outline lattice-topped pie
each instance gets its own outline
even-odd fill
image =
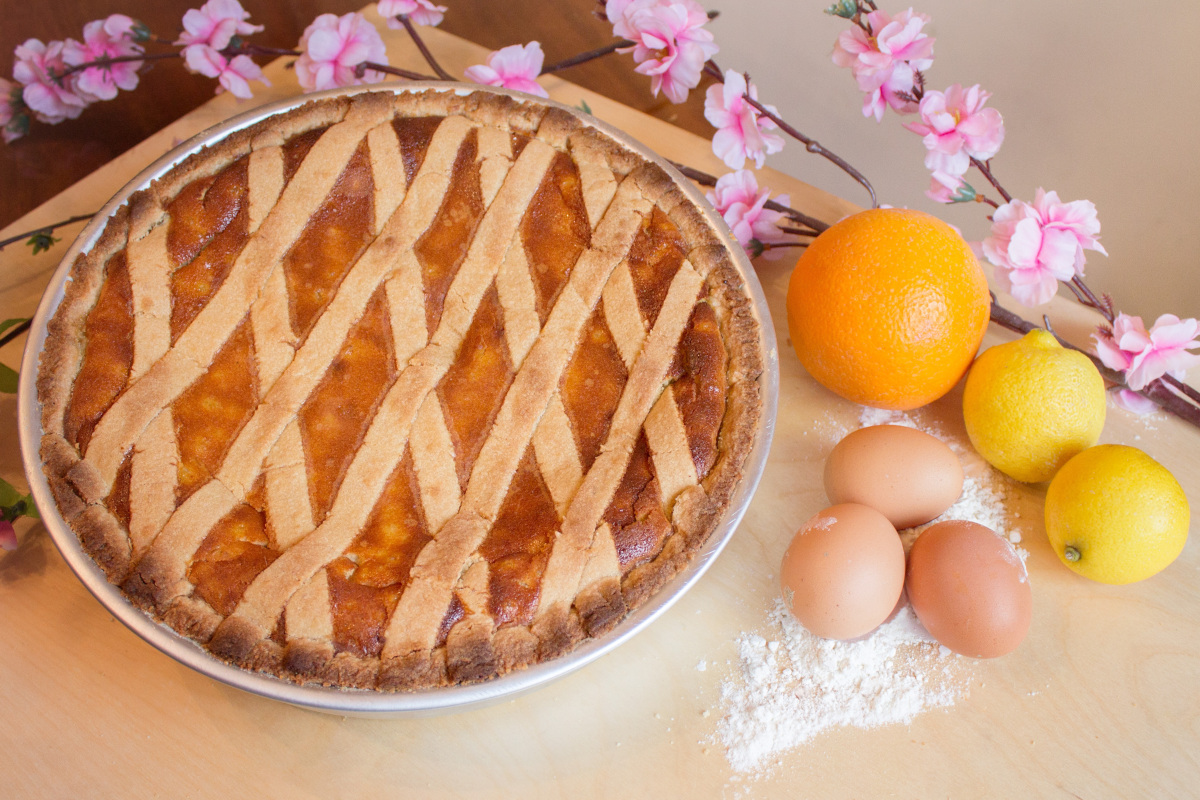
[[[298,681],[359,688],[412,689],[485,679],[568,651],[585,637],[603,634],[680,569],[711,533],[729,503],[760,419],[761,335],[739,274],[704,216],[662,170],[564,110],[493,93],[368,92],[313,102],[243,130],[192,156],[119,209],[93,248],[76,260],[41,356],[38,389],[43,411],[42,458],[58,507],[92,557],[135,603],[224,660]]]

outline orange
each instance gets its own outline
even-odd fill
[[[801,363],[817,381],[839,395],[860,404],[886,409],[907,410],[922,406],[946,394],[965,373],[977,351],[990,319],[990,297],[985,275],[967,243],[951,226],[924,212],[902,209],[872,209],[847,217],[818,236],[799,259],[791,277],[786,301],[790,338]]]

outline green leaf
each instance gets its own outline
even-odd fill
[[[47,231],[34,233],[26,242],[33,248],[32,254],[36,255],[43,251],[48,251],[53,245],[62,240],[54,237]]]
[[[3,334],[5,331],[14,326],[29,321],[29,318],[11,318],[0,322],[0,334]]]
[[[0,477],[0,517],[10,522],[21,516],[28,516],[35,519],[39,519],[40,515],[30,495],[23,495],[14,487]]]
[[[145,42],[150,40],[153,36],[151,29],[144,23],[139,20],[135,20],[133,25],[130,30],[135,42]]]
[[[853,18],[858,11],[858,5],[856,0],[838,0],[823,11],[829,15],[836,16],[848,19]]]
[[[581,111],[590,115],[594,114],[586,101],[581,99],[581,101],[578,107]]]
[[[2,478],[0,478],[0,507],[11,507],[21,500],[23,496],[16,488]]]
[[[16,371],[4,364],[0,364],[0,393],[16,394],[18,390],[19,375]]]
[[[963,182],[950,202],[955,203],[972,202],[976,200],[977,194],[973,187],[969,183]]]
[[[4,129],[9,135],[11,139],[20,138],[28,134],[30,127],[30,116],[26,113],[14,113],[10,120],[4,125]]]

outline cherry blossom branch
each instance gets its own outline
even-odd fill
[[[25,332],[31,327],[32,319],[26,319],[14,325],[6,330],[0,340],[0,348],[12,341]]]
[[[818,234],[829,228],[828,224],[807,215],[795,209],[773,201],[766,201],[765,207],[785,214],[795,221],[811,229],[812,234]],[[714,186],[718,183],[716,177],[697,169],[672,161],[668,162],[685,176],[701,185],[708,186]]]
[[[993,175],[990,169],[990,161],[986,162],[972,156],[969,162],[979,170],[988,181],[1000,194],[1004,198],[1005,202],[1011,202],[1013,198],[1000,184]]]
[[[356,77],[361,79],[368,70],[416,81],[434,81],[439,79],[436,77],[388,65],[371,62],[363,62],[355,68]],[[452,78],[449,80],[456,80]]]
[[[107,67],[114,64],[172,59],[181,57],[181,51],[150,54],[140,54],[120,56],[107,56],[90,61],[70,66],[66,69],[61,71],[51,71],[49,74],[51,78],[60,83],[65,78],[93,67]]]
[[[72,224],[90,219],[95,213],[90,214],[80,215],[32,230],[9,237],[0,241],[0,250],[9,245],[19,242],[27,240],[39,235],[48,235],[56,229]]]
[[[415,27],[406,13],[395,17],[401,22],[426,61],[441,80],[450,81],[458,80],[444,69],[439,63],[428,48],[422,38],[417,32]]]
[[[541,71],[542,75],[553,73],[597,59],[613,53],[622,48],[631,47],[636,43],[626,39],[619,39],[605,46],[581,53],[577,55],[543,67]]]
[[[742,99],[754,108],[763,116],[769,119],[788,135],[804,144],[808,152],[821,156],[833,163],[866,189],[870,196],[872,209],[879,206],[875,190],[869,180],[859,171],[838,155],[824,147],[818,142],[802,133],[751,95],[749,77],[747,73],[746,78],[747,87]],[[704,72],[719,82],[724,83],[724,73],[711,58],[705,65]]]

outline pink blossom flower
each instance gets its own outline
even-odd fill
[[[741,170],[723,175],[717,182],[713,191],[705,195],[721,215],[730,228],[736,240],[745,248],[751,247],[751,240],[767,243],[783,241],[785,236],[778,226],[785,216],[782,212],[763,208],[770,197],[770,190],[758,186],[754,173],[748,170]],[[789,195],[780,195],[775,201],[785,205],[791,202]]]
[[[928,69],[932,64],[934,39],[923,33],[921,28],[931,20],[927,15],[915,13],[911,8],[893,17],[880,9],[865,16],[871,34],[856,26],[842,32],[835,45],[832,57],[835,64],[851,69],[861,91],[866,93],[863,104],[863,114],[881,120],[887,106],[903,113],[912,113],[917,105],[907,98],[915,88],[915,71]]]
[[[704,63],[719,51],[711,33],[702,27],[709,21],[706,12],[695,0],[607,0],[606,16],[614,27],[614,35],[633,41],[633,45],[618,52],[633,52],[637,73],[651,76],[651,91],[656,96],[661,91],[674,103],[683,103],[689,90],[698,86]]]
[[[135,21],[124,14],[114,14],[103,20],[88,22],[83,29],[84,43],[70,39],[65,42],[62,53],[63,60],[67,65],[76,66],[104,59],[140,55],[144,49],[135,41],[133,33]],[[138,71],[144,62],[139,60],[113,63],[108,65],[88,67],[75,75],[76,92],[93,100],[110,100],[116,96],[118,89],[131,90],[136,88],[138,83]]]
[[[255,79],[269,86],[270,82],[264,76],[259,66],[246,55],[240,54],[230,59],[211,46],[199,44],[184,48],[184,57],[188,69],[199,74],[218,79],[219,87],[217,91],[228,90],[236,97],[247,99],[253,96],[248,82]]]
[[[974,189],[962,179],[961,175],[934,170],[931,177],[930,189],[925,192],[926,196],[937,202],[946,203],[966,202],[975,199]]]
[[[64,42],[55,41],[45,44],[37,39],[30,39],[15,48],[14,78],[23,85],[22,98],[25,104],[34,111],[38,120],[51,124],[78,117],[91,99],[76,91],[76,75],[69,76],[56,83],[51,74],[61,75],[69,67],[63,60],[62,54]]]
[[[438,26],[443,19],[447,7],[434,5],[430,0],[379,0],[377,7],[378,13],[386,19],[389,27],[395,29],[403,27],[396,17],[406,15],[415,25]]]
[[[11,142],[27,133],[29,119],[21,95],[22,89],[19,84],[15,84],[0,77],[0,126],[5,143]]]
[[[486,65],[476,65],[466,69],[464,74],[469,80],[482,85],[498,86],[524,92],[544,98],[548,97],[547,92],[535,81],[543,66],[544,55],[539,42],[533,41],[526,45],[512,45],[493,52],[488,55]]]
[[[0,519],[0,550],[13,551],[17,549],[18,542],[12,522],[6,520]]]
[[[747,82],[742,74],[728,69],[723,84],[713,84],[706,92],[705,117],[718,130],[713,138],[713,150],[731,169],[742,169],[747,158],[753,159],[757,167],[762,168],[766,155],[779,152],[785,143],[782,137],[764,132],[778,127],[771,119],[759,115],[758,111],[745,100]],[[757,89],[751,82],[748,87],[749,96],[757,100]],[[775,107],[767,106],[774,113]]]
[[[1038,188],[1033,205],[1020,200],[1014,200],[996,209],[990,236],[983,241],[983,251],[988,260],[997,267],[995,275],[998,286],[1025,305],[1033,306],[1048,302],[1057,290],[1057,281],[1070,281],[1076,274],[1083,275],[1085,248],[1108,255],[1097,239],[1100,229],[1094,204],[1086,200],[1062,203],[1055,192],[1046,192]]]
[[[927,168],[955,175],[964,175],[970,166],[970,157],[985,161],[997,153],[1005,136],[1002,117],[997,110],[983,107],[990,96],[977,85],[965,90],[958,83],[948,88],[945,93],[934,91],[926,92],[919,105],[921,121],[904,123],[904,127],[923,136],[923,142],[928,151],[924,162]]]
[[[356,75],[356,67],[366,62],[387,64],[385,46],[376,28],[359,13],[353,12],[339,17],[330,13],[320,15],[306,29],[298,46],[303,53],[295,63],[295,68],[300,85],[307,91],[320,90],[381,81],[384,75],[368,69],[361,78]]]
[[[182,21],[184,30],[175,44],[189,46],[206,45],[219,51],[228,46],[234,36],[244,37],[263,30],[264,26],[247,23],[250,14],[245,11],[238,0],[209,0],[199,9],[190,9],[184,15]]]
[[[1131,390],[1138,391],[1165,374],[1182,379],[1187,370],[1200,363],[1200,355],[1188,351],[1200,347],[1200,321],[1191,318],[1182,320],[1175,315],[1167,314],[1160,316],[1148,332],[1141,318],[1120,313],[1115,319],[1111,331],[1102,331],[1094,336],[1097,355],[1106,366],[1125,373],[1126,382]]]

